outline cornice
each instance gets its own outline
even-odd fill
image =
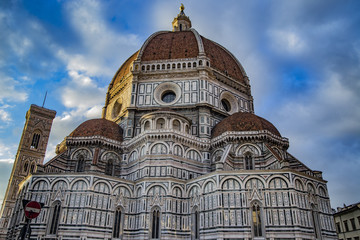
[[[267,130],[260,130],[258,131],[228,131],[221,134],[221,135],[211,139],[211,145],[212,147],[216,147],[226,143],[237,141],[261,140],[263,141],[266,140],[270,142],[284,146],[287,148],[289,147],[289,143],[288,139],[284,137],[280,137],[274,134]]]

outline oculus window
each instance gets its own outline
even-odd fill
[[[172,91],[167,91],[162,95],[161,100],[166,103],[170,103],[174,101],[176,97],[176,94]]]
[[[225,111],[230,112],[231,110],[231,105],[229,101],[225,99],[222,99],[221,101],[222,107],[223,107]]]

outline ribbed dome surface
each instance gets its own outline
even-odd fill
[[[154,38],[152,38],[146,46],[143,52],[141,59],[143,61],[165,60],[172,59],[194,58],[199,55],[199,51],[197,41],[193,32],[189,31],[182,31],[180,32],[169,32],[157,34]]]
[[[236,131],[240,132],[245,131],[252,131],[267,130],[272,133],[280,137],[281,135],[274,125],[265,119],[258,116],[254,114],[246,112],[238,112],[226,118],[219,123],[213,128],[212,133],[212,137],[214,138],[221,135],[222,133],[230,131]]]
[[[124,62],[115,75],[113,79],[111,84],[114,85],[115,85],[120,82],[122,78],[126,76],[130,71],[130,68],[133,62],[137,58],[139,51],[137,51]],[[109,87],[112,88],[112,86]]]
[[[104,119],[92,119],[84,122],[77,127],[69,136],[72,137],[82,137],[101,136],[114,140],[118,141],[122,141],[123,139],[123,131],[121,127],[117,124],[114,122]]]
[[[130,72],[130,68],[135,60],[139,57],[142,62],[194,58],[204,54],[210,59],[210,67],[224,74],[233,78],[241,83],[246,84],[245,78],[245,74],[242,70],[242,68],[234,56],[222,46],[200,35],[195,30],[189,31],[167,32],[159,32],[152,35],[145,43],[141,50],[138,51],[128,58],[119,69],[113,78],[111,88]],[[200,49],[205,51],[201,53]]]
[[[162,32],[156,35],[148,42],[143,51],[141,58],[142,61],[147,61],[162,60],[175,59],[194,58],[199,56],[199,44],[193,31],[182,31],[178,32]],[[244,77],[236,59],[224,48],[218,44],[206,38],[199,35],[206,55],[210,60],[211,67],[241,82],[244,82]]]
[[[218,44],[204,37],[202,37],[201,36],[204,47],[206,55],[206,56],[210,58],[211,66],[216,69],[225,74],[241,82],[242,83],[244,83],[244,77],[241,70],[234,57],[222,47]]]

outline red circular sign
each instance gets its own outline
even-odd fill
[[[24,210],[25,210],[25,215],[28,219],[32,219],[37,217],[40,213],[41,209],[41,204],[35,201],[29,201],[31,202],[27,203]]]

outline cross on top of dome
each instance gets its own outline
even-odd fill
[[[189,30],[191,27],[191,22],[188,16],[185,15],[184,10],[185,8],[183,4],[181,4],[180,9],[180,13],[174,19],[172,23],[174,33],[176,31],[182,31]]]

